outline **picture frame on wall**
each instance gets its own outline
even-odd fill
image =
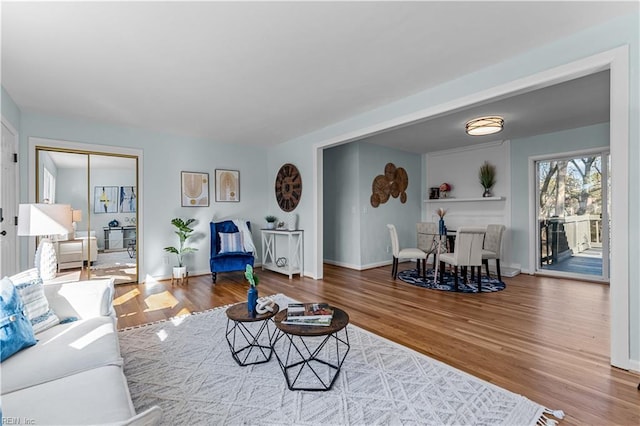
[[[94,213],[98,214],[103,213],[118,213],[119,197],[119,186],[96,186],[94,189]]]
[[[136,211],[137,200],[136,187],[134,186],[120,186],[119,202],[120,212],[123,213],[135,213]]]
[[[429,191],[429,199],[439,199],[440,197],[440,192],[439,187],[431,187]]]
[[[210,203],[209,190],[209,173],[197,172],[181,171],[181,203],[182,207],[208,207]]]
[[[240,187],[239,178],[239,171],[237,170],[215,169],[216,183],[216,202],[240,202],[240,195],[239,191]]]

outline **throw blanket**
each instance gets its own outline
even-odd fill
[[[256,248],[252,240],[252,235],[246,223],[247,221],[244,219],[234,219],[233,222],[237,227],[242,236],[243,248],[245,252],[252,252],[257,259]]]

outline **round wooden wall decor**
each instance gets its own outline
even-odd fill
[[[377,175],[372,182],[372,194],[370,198],[371,205],[375,208],[382,204],[386,203],[390,197],[396,198],[400,198],[401,203],[406,203],[407,199],[406,189],[408,188],[408,175],[405,169],[401,167],[397,167],[392,163],[386,163],[384,170],[384,175]]]
[[[291,212],[296,208],[300,200],[302,191],[302,182],[300,173],[295,165],[288,163],[282,166],[278,172],[275,183],[275,193],[277,202],[282,210],[286,212]]]

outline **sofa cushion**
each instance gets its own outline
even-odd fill
[[[25,313],[31,322],[35,334],[37,334],[59,323],[60,320],[50,308],[49,304],[44,292],[44,284],[39,274],[35,268],[34,268],[12,276],[11,280],[17,289],[24,304]]]
[[[225,253],[244,252],[243,246],[242,235],[240,232],[226,233],[220,232],[218,233],[220,240],[220,254]]]
[[[112,423],[125,421],[135,415],[127,385],[126,379],[120,366],[105,366],[68,376],[62,379],[52,381],[2,395],[2,403],[3,417],[8,418],[31,419],[35,425],[67,425],[76,424],[83,425]],[[52,361],[48,366],[54,366]]]
[[[12,392],[91,369],[108,365],[122,366],[118,337],[114,319],[110,317],[97,317],[58,325],[38,334],[38,344],[24,350],[17,356],[11,357],[2,364],[2,379],[1,384],[2,394]]]
[[[10,357],[23,349],[36,344],[32,325],[24,313],[24,304],[10,278],[6,277],[1,280],[0,287],[0,359],[2,363]]]

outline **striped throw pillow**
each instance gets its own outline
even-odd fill
[[[24,313],[31,323],[35,334],[36,334],[60,323],[59,319],[56,315],[50,308],[44,292],[44,284],[36,269],[32,269],[13,276],[12,275],[11,279],[24,305]]]
[[[220,253],[239,252],[244,252],[242,237],[241,232],[229,233],[225,233],[219,232],[220,244]]]

